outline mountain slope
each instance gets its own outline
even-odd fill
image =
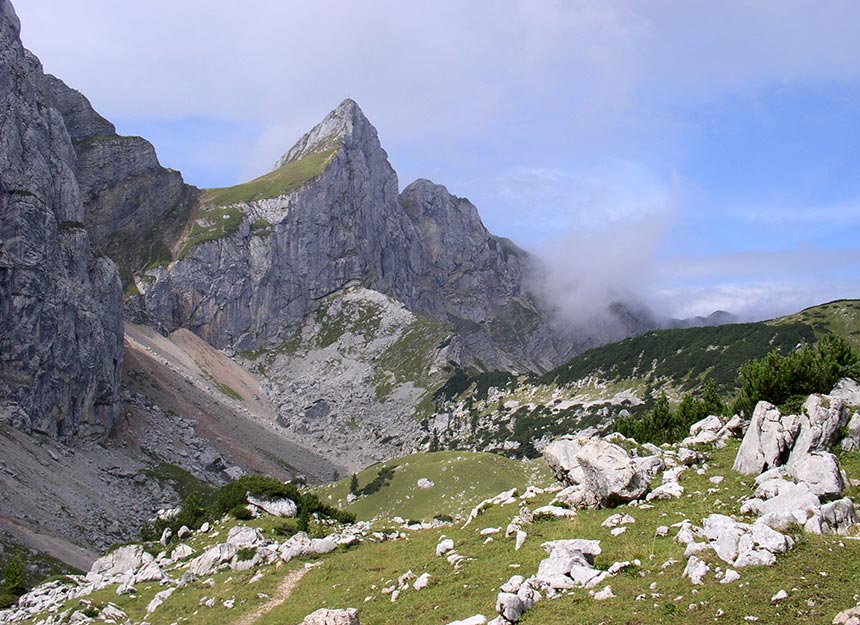
[[[36,85],[42,97],[60,113],[74,149],[74,173],[85,210],[84,222],[93,243],[117,264],[125,285],[131,282],[132,272],[170,260],[170,247],[179,235],[196,203],[199,192],[196,188],[185,184],[180,173],[161,167],[152,144],[140,137],[118,135],[113,124],[97,113],[83,94],[69,87],[59,79],[39,71]],[[31,64],[38,65],[38,59],[28,53]]]
[[[833,332],[856,342],[860,328],[860,301],[848,300],[825,304],[788,316],[763,322],[653,331],[584,352],[544,374],[516,376],[500,372],[480,373],[457,370],[437,395],[437,414],[430,427],[441,447],[499,451],[507,454],[534,456],[554,435],[577,430],[594,431],[606,427],[617,417],[639,414],[652,407],[656,396],[664,392],[673,403],[684,393],[699,390],[706,379],[713,380],[721,394],[728,396],[734,393],[740,366],[749,360],[760,358],[774,350],[786,353],[799,344],[815,342],[822,334]]]

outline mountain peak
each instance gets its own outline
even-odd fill
[[[370,133],[376,138],[376,131],[355,101],[347,97],[318,124],[298,140],[294,146],[275,163],[274,169],[278,169],[287,163],[301,159],[313,154],[336,148],[339,144],[349,141],[355,137],[365,137]]]

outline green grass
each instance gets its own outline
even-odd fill
[[[240,208],[233,206],[202,209],[197,215],[187,240],[177,256],[178,260],[185,258],[191,250],[199,244],[220,239],[232,235],[237,231],[242,220],[246,215]]]
[[[170,485],[184,501],[191,493],[198,492],[206,498],[213,490],[211,486],[200,480],[192,474],[178,466],[163,461],[157,460],[151,468],[143,469],[141,473],[157,480],[163,485]]]
[[[548,482],[551,478],[543,462],[523,462],[488,453],[442,451],[438,452],[416,454],[372,466],[357,474],[361,489],[376,477],[381,467],[396,467],[391,483],[371,495],[363,496],[351,504],[346,503],[350,478],[318,488],[317,493],[322,502],[338,506],[355,514],[360,519],[369,519],[376,516],[387,518],[398,515],[406,519],[430,521],[438,514],[454,515],[462,511],[466,512],[479,502],[513,486],[523,489],[529,483]],[[436,483],[435,487],[424,490],[417,487],[419,478],[426,478]]]
[[[300,622],[305,615],[320,607],[358,607],[362,621],[378,625],[393,625],[408,621],[416,625],[441,625],[479,612],[492,619],[498,586],[514,574],[532,575],[545,554],[540,545],[545,540],[574,537],[600,539],[603,551],[595,563],[603,569],[618,561],[638,559],[642,562],[600,585],[611,585],[616,598],[601,602],[593,600],[582,588],[555,600],[544,600],[525,615],[522,624],[565,625],[571,623],[616,625],[657,624],[700,625],[714,620],[718,609],[725,612],[716,622],[741,623],[746,615],[759,616],[761,624],[828,624],[836,613],[855,604],[854,594],[860,581],[860,543],[831,536],[801,535],[797,548],[780,557],[776,566],[742,568],[739,584],[721,585],[709,574],[703,586],[695,587],[681,575],[685,564],[684,547],[670,537],[654,538],[654,528],[688,518],[697,524],[710,513],[737,514],[740,499],[751,494],[753,479],[730,471],[738,447],[736,442],[727,449],[714,452],[708,475],[700,476],[690,469],[681,476],[686,492],[682,499],[656,502],[653,509],[622,508],[638,519],[625,534],[614,538],[600,523],[617,510],[581,511],[575,519],[540,521],[526,528],[529,536],[522,550],[515,552],[511,541],[498,536],[486,546],[477,531],[487,526],[505,527],[516,512],[516,506],[491,507],[468,528],[451,527],[412,533],[407,540],[365,545],[323,560],[322,566],[309,572],[288,602],[259,621],[259,625]],[[410,569],[416,573],[430,572],[431,586],[419,592],[406,590],[394,604],[378,590]],[[457,552],[477,560],[465,563],[457,575],[444,559],[435,557],[434,548],[443,534],[454,539]],[[769,598],[783,587],[792,597],[774,606]],[[726,476],[723,483],[716,487],[706,479],[717,474]],[[726,566],[710,554],[701,556],[713,565]],[[650,595],[643,602],[634,600],[641,592]],[[531,505],[546,503],[548,494]],[[657,584],[655,592],[648,589],[652,582]],[[662,567],[671,558],[678,562]]]
[[[210,189],[205,192],[204,203],[213,205],[223,206],[276,197],[290,193],[298,189],[310,180],[320,175],[333,157],[338,146],[334,146],[301,159],[288,163],[276,170],[249,182],[231,187]]]
[[[369,341],[375,337],[380,329],[382,310],[380,306],[374,302],[363,300],[348,300],[340,293],[326,300],[316,313],[316,317],[320,322],[320,328],[315,337],[317,347],[321,349],[332,345],[346,333],[361,334]],[[333,310],[335,302],[342,304],[337,311]]]
[[[228,385],[220,382],[215,382],[218,389],[221,393],[233,399],[240,401],[244,401],[243,396],[237,391]]]
[[[839,300],[805,309],[795,314],[772,321],[771,325],[782,325],[790,323],[804,323],[811,326],[818,338],[826,333],[833,333],[848,339],[856,349],[860,349],[860,300]]]
[[[545,555],[541,542],[566,538],[599,539],[603,552],[595,561],[601,570],[618,561],[641,561],[597,587],[611,585],[616,598],[595,602],[583,588],[538,604],[520,621],[526,625],[598,625],[700,625],[705,622],[743,623],[745,615],[755,616],[768,625],[817,625],[830,622],[836,613],[855,604],[854,594],[860,582],[860,542],[843,538],[793,533],[799,542],[792,552],[779,556],[776,566],[740,568],[740,582],[721,586],[710,573],[700,587],[681,577],[685,563],[684,546],[674,540],[674,529],[667,537],[655,538],[655,527],[689,519],[698,525],[708,513],[737,514],[742,499],[752,494],[754,479],[730,470],[739,445],[733,440],[726,449],[711,451],[708,473],[699,476],[693,468],[680,476],[686,492],[680,499],[655,502],[653,508],[624,507],[612,510],[581,511],[573,519],[541,520],[527,526],[528,537],[521,551],[514,551],[513,541],[498,533],[487,545],[479,533],[484,527],[506,527],[519,505],[491,506],[464,530],[459,524],[409,533],[398,541],[368,542],[318,558],[286,601],[254,622],[258,625],[297,623],[318,608],[358,607],[362,623],[374,625],[441,625],[479,613],[492,619],[498,587],[513,574],[532,575]],[[466,513],[476,501],[511,487],[545,483],[550,479],[542,463],[520,463],[487,454],[442,452],[405,457],[385,465],[398,466],[390,485],[363,500],[366,506],[380,507],[405,518],[425,518],[442,512],[440,502],[452,512]],[[265,565],[248,572],[223,572],[213,575],[214,588],[195,581],[178,590],[146,621],[156,625],[233,622],[268,600],[257,593],[272,596],[286,574],[308,562],[304,559],[284,564]],[[139,597],[116,597],[114,585],[89,597],[99,606],[111,600],[137,622],[145,619],[145,607],[161,586],[151,583],[138,585]],[[409,570],[432,575],[428,587],[418,592],[408,587],[394,604],[381,590]],[[217,541],[223,541],[235,520],[216,522],[209,535],[196,534],[187,542],[198,554]],[[445,558],[435,557],[435,548],[442,536],[453,538],[457,552],[469,558],[457,573]],[[294,528],[296,521],[265,516],[242,524],[260,528],[266,536],[283,541],[276,527]],[[601,523],[614,512],[629,512],[636,520],[623,535],[614,538]],[[841,453],[842,466],[851,478],[860,477],[860,452]],[[316,491],[324,496],[345,497],[349,479]],[[418,490],[414,482],[421,476],[436,481],[434,489]],[[790,598],[774,606],[769,599],[781,588],[789,592]],[[380,465],[358,474],[361,486],[378,473]],[[532,508],[548,503],[553,495],[544,493],[529,503]],[[713,553],[699,554],[714,567],[726,567]],[[203,596],[217,598],[214,609],[199,605]],[[375,523],[374,530],[390,531],[394,527],[384,521]],[[221,605],[224,599],[235,599],[236,607],[229,611]],[[725,476],[720,486],[707,481],[712,474]],[[258,570],[266,574],[258,583],[247,583]],[[75,599],[67,607],[81,607]],[[362,501],[352,504],[357,513]]]
[[[429,389],[419,405],[420,410],[416,410],[416,419],[431,415],[435,408],[431,400],[440,381],[439,374],[432,375],[431,370],[437,346],[452,333],[453,329],[449,324],[434,321],[418,316],[407,330],[389,347],[379,357],[374,372],[374,381],[377,400],[384,401],[396,386],[409,382],[418,387]]]

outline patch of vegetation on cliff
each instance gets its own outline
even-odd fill
[[[251,232],[252,236],[266,237],[273,232],[271,222],[264,218],[256,218],[251,224]]]
[[[446,323],[434,321],[417,316],[407,330],[389,347],[379,357],[374,372],[374,382],[377,399],[384,401],[396,386],[411,382],[417,387],[429,389],[439,382],[439,373],[433,374],[431,370],[437,348],[454,330]],[[427,403],[432,414],[432,402]]]
[[[287,163],[281,167],[252,181],[231,187],[210,189],[206,190],[204,198],[204,203],[218,206],[222,206],[277,197],[291,193],[322,173],[335,154],[337,145],[292,162]]]
[[[220,382],[215,382],[216,386],[221,393],[235,400],[244,401],[243,396],[237,391],[228,385]]]
[[[345,333],[360,334],[364,336],[366,340],[372,340],[379,331],[383,311],[378,303],[361,299],[357,300],[349,300],[345,298],[343,293],[339,293],[323,302],[316,314],[320,327],[315,338],[318,347],[322,349],[331,345],[338,341]]]
[[[199,212],[192,226],[187,240],[177,255],[177,259],[184,259],[190,251],[199,244],[220,239],[232,235],[237,231],[242,220],[246,215],[240,208],[233,206],[203,209]]]

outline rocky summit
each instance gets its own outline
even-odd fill
[[[482,363],[482,367],[539,371],[561,361],[576,348],[572,337],[551,329],[545,309],[524,284],[536,267],[530,256],[510,242],[489,234],[470,201],[451,195],[443,186],[417,179],[398,194],[398,181],[374,128],[353,100],[344,101],[279,159],[271,173],[239,186],[206,191],[187,231],[177,243],[176,261],[141,272],[136,278],[141,319],[167,332],[186,326],[216,346],[245,350],[273,347],[291,338],[307,315],[318,308],[322,299],[353,281],[395,298],[416,314],[453,324],[457,330],[452,358],[467,364]]]

